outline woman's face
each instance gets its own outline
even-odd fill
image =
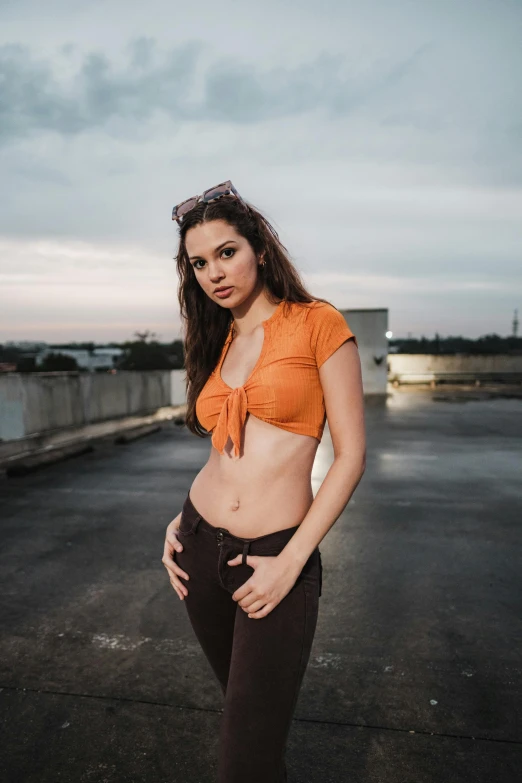
[[[235,308],[244,302],[256,289],[259,283],[258,265],[259,260],[255,255],[251,245],[245,238],[237,233],[234,227],[222,220],[214,220],[191,228],[187,233],[185,239],[186,250],[197,281],[210,299],[227,308]],[[230,292],[224,292],[225,296],[217,296],[216,289],[230,286]]]

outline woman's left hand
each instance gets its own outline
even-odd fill
[[[248,613],[248,617],[257,619],[262,618],[269,614],[289,592],[295,583],[299,574],[295,569],[290,569],[287,563],[282,561],[278,556],[263,556],[247,555],[246,564],[254,568],[254,572],[246,582],[232,594],[232,598],[238,602],[242,609]],[[242,553],[227,562],[230,566],[240,565],[242,561]]]

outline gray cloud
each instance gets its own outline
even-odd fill
[[[0,98],[0,139],[5,143],[34,131],[54,131],[68,136],[104,126],[112,119],[144,122],[160,111],[176,121],[221,122],[243,124],[253,123],[296,115],[323,107],[335,116],[346,115],[402,79],[412,70],[429,46],[425,45],[398,62],[377,65],[364,75],[342,75],[347,63],[341,55],[322,53],[313,60],[293,68],[264,68],[227,57],[210,64],[203,77],[203,94],[200,101],[194,101],[198,65],[201,58],[202,42],[189,41],[165,53],[159,51],[154,39],[145,37],[132,40],[127,51],[127,59],[123,67],[117,67],[104,53],[91,52],[84,56],[82,63],[68,79],[60,78],[56,62],[35,57],[27,47],[12,44],[0,47],[0,81],[3,86]],[[70,57],[71,47],[61,47],[62,57]]]
[[[116,116],[129,119],[144,120],[156,109],[161,109],[176,117],[183,118],[183,101],[187,95],[197,57],[197,53],[191,45],[185,44],[177,48],[162,65],[155,67],[152,61],[153,41],[138,38],[132,46],[130,59],[125,68],[118,70],[113,66],[107,56],[101,53],[89,53],[84,59],[80,67],[68,81],[60,80],[54,72],[50,61],[34,58],[28,48],[18,45],[7,45],[0,48],[0,81],[3,86],[0,95],[0,137],[4,143],[30,131],[49,130],[68,135],[100,127]]]

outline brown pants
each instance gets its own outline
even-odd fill
[[[190,580],[183,580],[189,590],[184,602],[195,634],[218,680],[225,699],[219,739],[218,783],[283,783],[288,780],[284,756],[287,739],[302,680],[308,663],[316,626],[322,581],[321,555],[318,547],[313,551],[290,591],[265,618],[248,618],[247,614],[231,596],[253,573],[254,569],[245,562],[246,555],[271,556],[278,555],[298,528],[292,527],[252,539],[240,538],[223,528],[217,528],[200,516],[187,495],[183,507],[179,530],[183,551],[174,553],[175,561],[189,574]],[[228,566],[226,561],[242,553],[244,558],[239,566]]]

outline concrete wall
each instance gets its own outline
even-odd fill
[[[483,381],[518,382],[522,381],[522,356],[502,355],[475,355],[471,354],[451,355],[399,354],[388,354],[388,377],[390,382],[406,383],[417,383],[441,380],[470,381],[482,380]]]
[[[171,371],[133,372],[129,371],[112,374],[100,373],[9,373],[0,375],[0,439],[5,441],[23,438],[69,427],[79,427],[101,421],[139,414],[151,413],[162,407],[177,403],[171,403]]]
[[[175,406],[180,405],[184,405],[186,402],[186,371],[183,369],[171,371],[171,404]]]
[[[385,307],[377,309],[344,309],[340,310],[357,339],[361,364],[363,387],[365,395],[386,395],[387,371],[388,339],[386,335],[388,328],[388,311]]]

